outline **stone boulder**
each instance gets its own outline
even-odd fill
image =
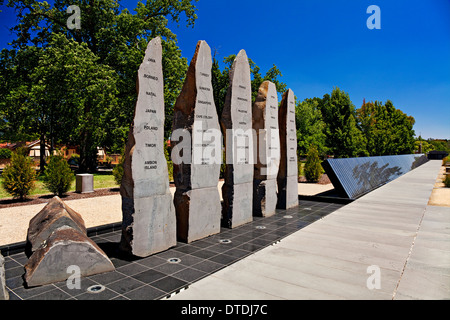
[[[84,234],[78,230],[67,226],[62,226],[54,231],[38,250],[34,252],[26,264],[24,279],[28,287],[38,286],[67,280],[73,274],[67,270],[71,266],[75,266],[79,267],[81,277],[113,271],[115,270],[114,266],[110,260],[97,244],[90,239]]]
[[[26,254],[29,256],[40,247],[55,230],[63,226],[68,226],[86,235],[87,232],[83,218],[76,212],[64,203],[59,197],[55,196],[43,209],[30,220],[27,236],[27,243]]]

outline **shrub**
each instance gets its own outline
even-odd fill
[[[119,185],[121,185],[122,179],[124,172],[124,162],[125,158],[123,155],[122,157],[118,164],[114,167],[112,172],[114,177],[115,182]]]
[[[450,188],[450,175],[447,174],[443,182],[444,182],[445,187]]]
[[[321,160],[320,162],[319,154],[317,149],[313,144],[309,149],[307,156],[305,165],[304,170],[305,177],[308,182],[318,182],[319,179],[322,173]]]
[[[12,155],[12,151],[9,149],[5,148],[1,148],[0,151],[0,159],[10,159]]]
[[[169,180],[172,181],[173,181],[173,162],[170,157],[170,147],[167,142],[166,140],[164,143],[164,152],[167,163],[168,168],[168,172]]]
[[[50,156],[50,159],[46,167],[43,179],[44,184],[49,191],[56,195],[61,196],[69,190],[72,183],[75,177],[67,161],[63,157],[58,155]]]
[[[11,163],[6,166],[4,170],[2,175],[3,179],[2,185],[6,192],[7,192],[15,198],[22,200],[28,195],[35,186],[36,172],[34,167],[32,159],[27,156],[20,149],[19,152],[13,153],[11,156]]]

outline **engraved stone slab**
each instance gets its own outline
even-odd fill
[[[277,179],[278,189],[278,202],[277,207],[281,209],[287,209],[298,205],[298,175],[297,152],[297,137],[295,111],[295,96],[293,91],[289,88],[283,95],[279,111],[280,149],[281,153],[279,170]]]
[[[130,131],[125,152],[124,171],[121,188],[123,220],[121,248],[137,256],[144,257],[168,249],[176,244],[176,221],[175,210],[170,195],[167,163],[164,154],[164,120],[165,116],[164,103],[164,88],[162,68],[162,49],[161,40],[158,36],[149,42],[144,59],[138,71],[137,90],[138,94],[133,125]]]
[[[5,272],[4,263],[4,259],[2,255],[0,253],[0,300],[7,300],[9,299],[9,295],[7,290],[6,287]]]
[[[230,73],[230,82],[221,119],[222,130],[225,137],[226,161],[225,180],[222,189],[223,204],[222,209],[222,226],[232,228],[253,221],[251,206],[252,207],[253,170],[254,172],[253,158],[252,108],[251,101],[251,85],[250,68],[247,56],[243,49],[238,54],[233,63]]]
[[[84,234],[75,229],[67,226],[63,226],[54,231],[43,245],[37,250],[33,254],[25,265],[25,272],[24,279],[28,287],[32,287],[67,280],[71,273],[67,271],[70,266],[76,266],[79,270],[82,277],[113,271],[115,270],[114,266],[104,252],[90,239]]]
[[[280,143],[278,123],[278,99],[275,85],[269,81],[265,81],[260,86],[256,100],[252,107],[253,117],[253,129],[255,130],[257,138],[255,145],[257,146],[257,158],[254,165],[253,202],[253,215],[267,217],[275,214],[277,198],[277,186],[276,182],[280,161]]]
[[[211,72],[212,64],[211,49],[205,41],[199,41],[189,67],[184,85],[174,107],[174,113],[173,132],[183,130],[188,133],[190,140],[187,145],[189,150],[184,149],[183,154],[190,151],[191,157],[185,161],[179,162],[174,160],[174,179],[177,189],[174,200],[177,213],[177,231],[179,239],[189,242],[219,232],[221,211],[220,199],[217,187],[222,159],[222,138],[216,109],[213,97],[213,92],[211,80]],[[207,221],[203,228],[193,225],[196,221]],[[174,150],[180,141],[172,139]],[[209,205],[201,206],[202,201]],[[200,231],[196,235],[195,231]]]

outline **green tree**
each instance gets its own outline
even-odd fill
[[[50,158],[45,171],[44,178],[44,184],[48,190],[56,195],[61,196],[67,192],[70,188],[73,181],[74,181],[75,177],[68,163],[62,156],[58,155],[54,155],[49,157]]]
[[[65,11],[69,5],[66,1],[56,0],[51,4],[34,0],[8,0],[8,6],[15,8],[18,22],[12,29],[17,38],[12,42],[16,51],[26,51],[30,47],[45,51],[57,35],[62,35],[89,50],[97,59],[95,63],[100,67],[110,67],[114,72],[116,90],[115,97],[116,103],[109,106],[101,115],[102,125],[102,132],[96,132],[92,142],[88,135],[80,136],[81,143],[91,144],[98,141],[107,150],[117,151],[123,148],[131,122],[136,99],[136,80],[138,67],[142,61],[148,41],[155,36],[161,36],[163,40],[163,65],[166,101],[166,129],[170,129],[172,107],[180,89],[187,69],[187,62],[176,45],[176,37],[167,26],[170,19],[179,23],[183,17],[189,26],[193,26],[196,19],[194,0],[169,1],[165,0],[149,0],[144,3],[139,1],[132,15],[126,8],[122,10],[118,0],[94,0],[90,1],[78,0],[71,1],[70,5],[78,5],[82,16],[80,29],[67,29],[67,20],[70,15]],[[86,150],[85,155],[81,155],[81,168],[91,169],[96,160],[93,150]],[[25,78],[24,87],[20,90],[16,89],[16,96],[30,87],[31,79]],[[7,129],[11,121],[7,119],[2,127]],[[8,81],[14,76],[8,71]],[[16,103],[20,104],[25,98],[19,101],[16,97]],[[34,60],[39,60],[39,55],[35,55]],[[83,99],[81,91],[78,99]],[[92,127],[90,122],[86,127]],[[170,130],[165,135],[170,136]],[[77,132],[71,135],[76,136]],[[27,103],[25,109],[29,107]]]
[[[313,145],[311,145],[308,151],[305,165],[304,170],[305,177],[308,182],[312,182],[314,183],[318,182],[321,176],[322,172],[322,168],[319,155],[317,148]]]
[[[365,138],[357,125],[355,107],[351,101],[348,93],[345,92],[336,87],[332,90],[331,97],[329,94],[325,94],[319,105],[326,126],[325,131],[326,135],[327,147],[335,157],[349,157],[364,156],[368,154],[365,148]]]
[[[425,154],[433,150],[434,150],[434,146],[427,141],[422,139],[420,135],[415,141],[414,146],[415,144],[414,152],[419,152],[420,150],[420,144],[421,146],[421,153],[423,153]]]
[[[215,57],[216,53],[213,55],[212,78],[212,84],[214,95],[214,100],[219,117],[222,113],[225,99],[229,84],[229,72],[237,55],[233,54],[228,56],[223,59],[225,66],[222,72],[220,69],[219,63]],[[259,88],[263,82],[267,80],[273,82],[275,85],[278,93],[283,94],[287,89],[287,85],[280,81],[279,77],[283,75],[276,65],[269,69],[264,76],[261,73],[261,69],[248,57],[249,62],[251,77],[252,104],[255,101]]]
[[[311,145],[316,145],[318,153],[324,155],[327,153],[325,129],[325,123],[323,120],[319,107],[321,100],[320,98],[308,98],[296,105],[296,124],[297,130],[298,152],[301,155],[306,155]]]
[[[395,108],[389,99],[384,105],[378,101],[366,103],[356,111],[357,116],[357,120],[367,141],[366,146],[368,153],[373,156],[380,155],[387,155],[412,154],[415,148],[415,143],[413,126],[415,122],[414,118],[405,114],[400,110]]]
[[[18,152],[13,153],[11,159],[11,163],[6,166],[3,171],[2,175],[3,179],[2,184],[4,189],[15,198],[19,198],[22,202],[35,186],[36,173],[33,164],[33,160],[29,157],[21,150],[16,151]]]

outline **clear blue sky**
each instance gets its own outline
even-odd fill
[[[450,138],[450,0],[444,0],[313,0],[201,0],[196,3],[198,19],[193,28],[186,28],[183,20],[179,27],[170,23],[171,28],[178,37],[178,43],[184,57],[190,61],[198,40],[206,40],[211,48],[217,49],[219,61],[231,54],[237,54],[240,49],[245,49],[249,57],[265,72],[275,64],[283,73],[281,80],[293,90],[299,100],[331,93],[335,86],[349,93],[352,101],[358,109],[364,101],[382,101],[391,100],[395,106],[416,119],[415,132],[425,138]],[[0,16],[0,47],[5,47],[10,38],[7,27],[14,25],[14,13],[2,12]],[[365,23],[370,16],[366,11],[371,4],[381,8],[381,29],[369,30]],[[137,0],[122,0],[121,3],[131,11],[135,8]]]

